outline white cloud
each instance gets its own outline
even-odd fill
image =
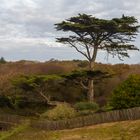
[[[25,57],[32,59],[36,58],[41,60],[41,56],[33,51],[37,49],[40,53],[41,51],[44,56],[45,49],[48,50],[48,46],[52,47],[63,46],[55,42],[55,37],[63,35],[62,33],[56,32],[54,28],[54,24],[75,15],[79,13],[85,13],[94,15],[100,18],[108,18],[119,17],[123,14],[135,16],[140,22],[140,13],[139,15],[140,7],[140,0],[119,0],[115,1],[111,0],[54,0],[0,0],[0,56],[2,56],[13,59],[21,59]],[[51,54],[60,58],[72,58],[76,56],[79,58],[83,58],[79,55],[73,55],[73,50],[69,48],[70,49],[59,48],[50,50],[54,52]],[[136,55],[132,56],[132,62],[139,63],[140,53],[136,53]],[[140,46],[140,35],[135,44]],[[69,54],[69,56],[64,54],[63,57],[63,50]],[[16,53],[24,52],[22,56]],[[31,57],[27,57],[26,52],[29,56],[29,52]],[[47,58],[43,56],[43,60],[44,59]],[[37,48],[40,47],[40,49]]]

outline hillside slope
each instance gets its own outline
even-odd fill
[[[121,122],[109,123],[98,125],[81,128],[69,130],[58,131],[48,132],[41,130],[35,130],[31,128],[29,128],[25,130],[24,131],[12,136],[7,140],[140,140],[140,120],[135,120],[137,121],[125,121]]]

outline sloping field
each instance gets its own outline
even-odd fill
[[[134,121],[125,121],[121,122],[109,123],[97,125],[86,127],[76,129],[59,131],[47,132],[42,130],[30,128],[28,128],[25,130],[15,134],[16,135],[11,136],[8,140],[140,140],[140,120],[136,120]]]

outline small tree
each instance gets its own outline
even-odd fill
[[[1,64],[5,64],[6,62],[6,61],[3,56],[2,58],[1,56],[0,61]]]
[[[30,91],[30,92],[34,92],[38,94],[40,96],[49,104],[51,104],[50,97],[50,96],[47,91],[48,91],[49,85],[51,84],[49,84],[50,82],[56,80],[60,80],[58,79],[62,78],[56,75],[37,75],[35,76],[24,76],[18,77],[18,78],[13,80],[13,85],[17,88],[21,89],[27,92]]]
[[[129,57],[128,52],[128,50],[138,50],[138,48],[131,44],[130,44],[135,38],[137,34],[139,26],[136,25],[137,21],[138,20],[134,17],[124,16],[124,15],[120,18],[114,18],[110,20],[100,19],[94,17],[90,15],[82,14],[77,15],[79,16],[72,17],[65,21],[60,22],[62,23],[55,24],[56,28],[58,31],[62,31],[70,33],[70,32],[72,33],[64,36],[66,37],[57,38],[57,41],[61,43],[67,44],[72,47],[76,49],[76,51],[83,55],[88,60],[89,64],[89,70],[95,70],[95,66],[94,66],[98,51],[101,50],[107,51],[109,55],[110,54],[114,56],[118,56],[118,58],[122,60],[123,57]],[[88,82],[88,93],[89,101],[93,101],[94,99],[94,92],[93,79],[89,79]]]
[[[127,79],[114,90],[109,102],[109,105],[114,109],[130,108],[131,107],[139,107],[140,105],[140,75],[132,75],[127,78],[129,79]]]
[[[103,78],[109,78],[113,76],[111,75],[106,72],[102,72],[98,70],[92,71],[83,70],[81,71],[74,71],[68,74],[63,75],[61,76],[65,78],[65,82],[67,83],[68,81],[72,81],[74,84],[79,85],[81,85],[79,86],[85,90],[88,90],[88,82],[90,79],[94,79],[94,84],[101,82],[101,80],[105,79]]]

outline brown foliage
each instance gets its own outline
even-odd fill
[[[70,72],[74,70],[80,69],[84,69],[87,67],[86,62],[87,61],[81,62],[83,61],[50,61],[42,63],[38,62],[20,61],[18,62],[10,62],[5,64],[1,64],[0,67],[0,94],[4,94],[8,95],[11,94],[12,89],[11,91],[12,86],[10,80],[19,75],[24,74],[30,75],[31,74],[62,74]],[[108,96],[110,95],[112,91],[117,85],[128,77],[128,75],[133,74],[140,74],[140,66],[139,64],[135,65],[119,64],[114,65],[97,63],[95,67],[96,67],[96,70],[100,70],[108,72],[114,75],[113,77],[108,79],[104,79],[104,80],[95,85],[95,89],[96,99],[99,104],[100,102],[100,105],[104,105],[106,101]],[[78,96],[82,96],[84,95],[84,91],[83,91],[77,86],[72,84],[71,87],[63,85],[59,86],[54,86],[57,88],[53,91],[52,95],[53,94],[55,99],[64,100],[70,102],[74,102],[78,99],[79,100]],[[84,63],[84,65],[80,66]]]

